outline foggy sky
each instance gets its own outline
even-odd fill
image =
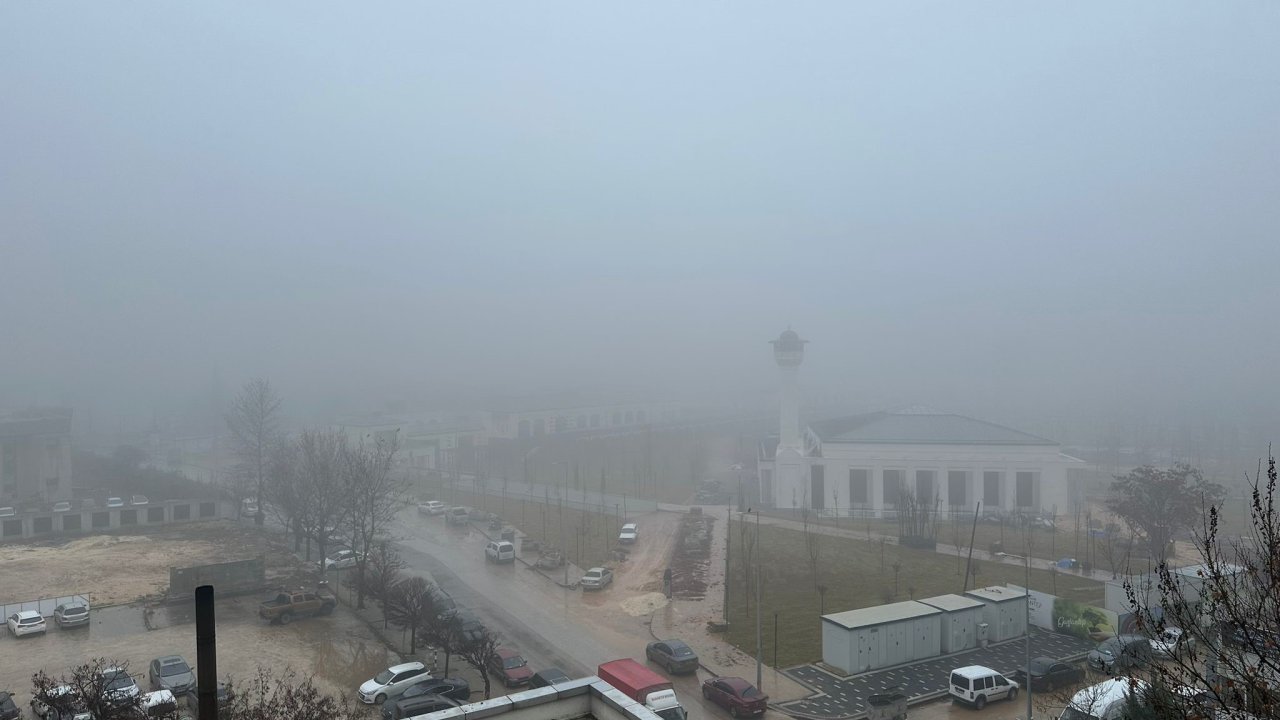
[[[59,402],[137,417],[231,391],[251,375],[271,377],[295,408],[352,409],[445,391],[504,393],[583,387],[727,400],[764,397],[776,381],[767,341],[789,324],[812,341],[801,379],[808,396],[870,408],[917,402],[995,418],[1126,413],[1275,422],[1280,184],[1280,5],[1262,1],[1221,3],[433,3],[4,3],[0,20],[0,406]]]

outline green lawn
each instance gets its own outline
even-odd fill
[[[850,539],[820,536],[817,549],[820,584],[827,586],[822,608],[811,570],[810,555],[802,531],[762,526],[758,543],[759,561],[764,568],[762,591],[762,634],[765,662],[783,667],[821,659],[820,615],[885,603],[957,592],[962,590],[965,560],[931,552]],[[740,520],[730,523],[731,560],[727,586],[729,594],[729,641],[753,656],[756,650],[754,585],[748,597],[744,564],[746,553],[743,541],[751,543],[757,530],[751,523],[744,537]],[[1103,599],[1103,584],[1070,574],[1031,570],[1031,588],[1099,606]],[[1015,562],[975,562],[977,574],[969,587],[1024,583],[1025,568]],[[777,649],[774,644],[776,612]],[[899,566],[895,581],[894,563]]]

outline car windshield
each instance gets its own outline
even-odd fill
[[[111,675],[107,675],[104,685],[104,689],[109,691],[127,689],[135,684],[131,676],[123,672],[118,672]]]
[[[745,699],[754,699],[762,696],[760,692],[753,686],[747,686],[741,693],[741,697]]]
[[[670,646],[672,655],[676,657],[684,657],[691,656],[694,654],[688,646],[683,644],[676,644],[672,643]]]
[[[84,614],[88,612],[87,608],[84,606],[73,605],[64,607],[63,612],[64,615],[75,615]]]
[[[503,661],[503,667],[506,669],[514,669],[526,666],[526,662],[521,656],[507,657]]]
[[[378,684],[385,684],[389,683],[394,675],[390,669],[381,672],[373,678],[374,682]]]
[[[686,714],[682,707],[677,706],[656,712],[664,720],[686,720]]]
[[[1044,674],[1048,672],[1051,666],[1053,661],[1042,658],[1032,659],[1030,663],[1030,669],[1032,674]]]
[[[161,676],[170,676],[187,673],[191,673],[189,666],[183,661],[179,660],[174,662],[168,663],[161,666]]]

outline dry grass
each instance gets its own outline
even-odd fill
[[[764,660],[784,667],[821,659],[820,615],[890,602],[962,591],[965,560],[931,552],[844,538],[819,536],[817,573],[826,590],[822,608],[811,570],[810,557],[802,531],[765,526],[759,529],[759,562],[765,569],[762,590],[762,612]],[[742,523],[738,520],[730,524],[731,560],[728,579],[730,628],[728,641],[754,655],[756,611],[753,585],[748,598],[744,561]],[[1103,584],[1070,574],[1031,570],[1031,588],[1099,606],[1103,599]],[[968,587],[1024,583],[1025,567],[1015,562],[975,562],[977,574]],[[751,524],[744,539],[750,543],[757,529]],[[774,643],[776,612],[777,648]]]

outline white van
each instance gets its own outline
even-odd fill
[[[1017,697],[1019,685],[993,670],[984,666],[974,665],[954,669],[950,675],[949,692],[954,701],[973,706],[977,709],[981,709],[991,700],[1012,700]]]
[[[1147,687],[1146,681],[1124,678],[1113,678],[1076,692],[1059,720],[1118,720],[1125,717],[1128,699],[1133,692],[1143,692]]]

